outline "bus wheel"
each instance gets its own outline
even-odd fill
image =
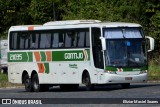
[[[130,88],[130,83],[125,83],[120,85],[123,87],[121,88],[125,89]]]
[[[84,76],[82,82],[83,80],[83,84],[85,84],[87,92],[88,91],[94,90],[94,86],[95,85],[91,84],[91,82],[90,78],[89,73],[86,73]]]
[[[24,76],[24,80],[25,90],[28,92],[32,92],[33,91],[32,88],[31,82],[29,78],[28,74]]]
[[[36,74],[34,74],[32,79],[32,83],[33,91],[35,92],[39,92],[40,91],[40,87],[38,75]]]
[[[49,90],[49,86],[44,84],[39,84],[39,79],[37,74],[34,74],[32,79],[32,83],[33,91],[36,92],[40,92],[44,91]]]

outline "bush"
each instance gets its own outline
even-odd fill
[[[159,58],[155,58],[149,61],[149,80],[160,80],[160,56]]]

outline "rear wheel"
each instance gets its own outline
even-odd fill
[[[82,79],[83,83],[84,84],[85,84],[87,92],[88,91],[94,90],[95,86],[92,84],[91,83],[90,77],[88,71],[83,77],[83,81]]]
[[[8,74],[8,68],[6,67],[4,67],[0,69],[1,73],[4,74]]]
[[[36,92],[40,92],[49,90],[49,86],[44,84],[39,84],[39,79],[37,74],[34,74],[32,79],[32,83],[33,91]]]
[[[32,92],[33,90],[30,79],[29,78],[28,74],[27,73],[24,77],[24,82],[25,90],[28,92]]]
[[[34,92],[39,92],[40,91],[40,87],[38,75],[36,74],[34,74],[32,80],[32,84]]]
[[[125,89],[130,88],[130,83],[125,83],[120,85],[123,87],[121,88]]]

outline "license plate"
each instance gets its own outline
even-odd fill
[[[125,77],[125,80],[132,80],[132,77]]]

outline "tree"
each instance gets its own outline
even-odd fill
[[[32,23],[35,24],[43,24],[43,23],[51,20],[52,19],[53,11],[52,13],[53,9],[52,10],[53,6],[53,1],[51,0],[31,0],[31,2],[29,10],[29,15],[30,15],[32,19]]]
[[[29,22],[29,17],[27,9],[28,10],[29,3],[30,5],[30,0],[26,1],[26,0],[1,0],[0,3],[1,11],[0,15],[1,14],[0,20],[1,24],[0,26],[2,27],[2,32],[0,33],[1,37],[6,38],[7,38],[7,34],[9,27],[15,25],[28,24]]]

